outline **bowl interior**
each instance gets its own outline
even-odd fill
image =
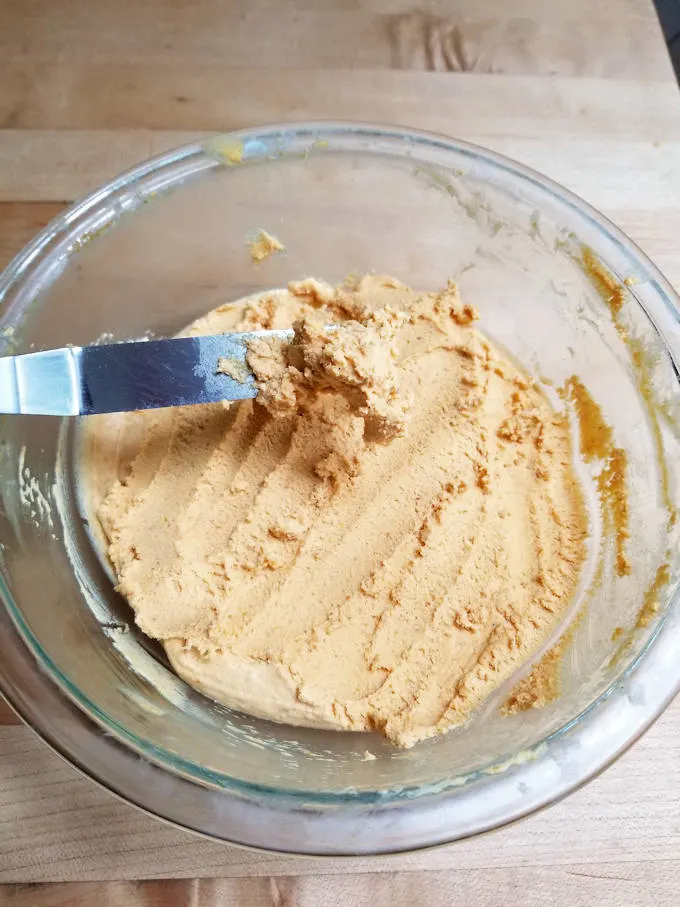
[[[388,273],[417,288],[438,289],[452,276],[482,315],[481,325],[554,393],[572,374],[582,378],[627,455],[629,577],[616,575],[613,531],[594,504],[591,554],[572,638],[561,661],[561,695],[545,707],[506,717],[500,714],[507,683],[469,725],[407,751],[396,750],[374,735],[334,733],[279,726],[232,712],[192,691],[170,671],[160,648],[142,636],[92,545],[78,483],[78,425],[39,417],[1,417],[2,596],[42,669],[104,729],[154,761],[204,784],[263,794],[278,792],[321,803],[433,795],[533,752],[547,737],[569,726],[628,671],[642,652],[652,657],[654,635],[674,601],[680,549],[672,513],[678,502],[680,392],[666,341],[675,323],[665,287],[640,253],[589,210],[541,179],[475,148],[379,130],[319,127],[268,131],[220,138],[167,156],[115,182],[55,222],[5,277],[2,328],[6,352],[171,334],[216,305],[311,275],[333,282],[368,271]],[[261,227],[279,237],[287,251],[254,266],[246,242]],[[584,261],[585,247],[615,280],[616,291]],[[585,485],[593,492],[600,463],[582,466]]]

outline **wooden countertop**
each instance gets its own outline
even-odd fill
[[[28,0],[0,3],[0,266],[70,201],[147,156],[209,132],[286,120],[347,118],[421,127],[474,141],[510,155],[560,181],[607,214],[642,246],[677,287],[680,281],[680,96],[650,0],[552,0],[420,0],[417,13],[409,0],[196,0],[186,4],[169,0]],[[676,701],[637,745],[604,775],[554,808],[496,834],[424,854],[377,860],[324,861],[284,859],[210,843],[155,821],[109,795],[55,756],[0,704],[0,882],[25,884],[0,888],[0,903],[19,905],[277,905],[467,905],[676,905],[680,888],[680,702]]]

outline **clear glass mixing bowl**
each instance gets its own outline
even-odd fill
[[[482,313],[482,325],[531,371],[558,386],[575,373],[587,384],[628,455],[631,576],[616,577],[612,541],[605,536],[590,568],[595,574],[562,663],[562,695],[545,707],[506,717],[499,712],[507,687],[467,726],[402,752],[375,736],[306,730],[272,724],[229,711],[195,693],[172,673],[160,649],[140,634],[91,545],[77,495],[76,424],[51,418],[1,417],[1,591],[0,687],[27,723],[68,759],[120,796],[177,824],[234,842],[287,852],[314,854],[378,854],[445,843],[503,825],[558,799],[606,766],[652,722],[680,687],[679,533],[668,513],[678,502],[680,388],[677,369],[680,333],[675,293],[645,256],[600,214],[547,179],[483,149],[421,133],[342,124],[308,124],[232,134],[170,152],[123,175],[58,217],[13,261],[0,280],[2,353],[172,333],[217,304],[312,275],[334,282],[370,270],[388,273],[418,288],[437,289],[451,276]],[[259,227],[278,235],[288,250],[255,267],[246,242]],[[604,278],[590,267],[599,260],[607,270]]]

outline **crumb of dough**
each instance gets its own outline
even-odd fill
[[[255,377],[259,403],[277,417],[286,417],[309,407],[320,393],[341,394],[351,410],[363,417],[367,431],[377,440],[389,440],[405,433],[410,400],[400,392],[397,361],[398,353],[397,342],[399,330],[409,318],[405,313],[383,307],[366,315],[362,322],[353,320],[330,328],[317,318],[310,316],[294,323],[294,337],[292,342],[266,338],[253,340],[248,343],[247,361]]]
[[[216,374],[223,374],[242,384],[247,382],[251,376],[248,366],[240,360],[226,357],[219,357],[217,363]]]
[[[253,262],[258,263],[262,262],[276,252],[281,252],[285,251],[285,246],[274,236],[261,229],[254,240],[249,241],[250,252]]]
[[[143,632],[162,641],[177,673],[203,693],[247,713],[296,725],[381,733],[396,745],[407,746],[465,723],[485,700],[545,643],[570,609],[586,555],[587,515],[581,486],[572,467],[573,451],[567,416],[554,411],[539,386],[476,327],[477,314],[451,283],[438,292],[417,292],[390,278],[369,274],[348,288],[308,279],[208,314],[188,329],[192,335],[296,327],[296,342],[288,352],[270,347],[249,352],[262,385],[262,400],[179,408],[117,417],[92,417],[86,426],[100,443],[85,481],[109,489],[98,511],[120,592],[128,598]]]
[[[236,144],[228,145],[223,146],[221,150],[224,157],[230,164],[238,164],[242,162],[243,158],[243,146],[240,142]]]

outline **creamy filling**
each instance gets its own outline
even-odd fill
[[[376,730],[404,747],[459,725],[547,640],[571,606],[586,554],[587,516],[581,488],[572,466],[572,446],[567,416],[554,411],[539,386],[473,325],[478,314],[461,300],[453,283],[438,293],[418,293],[387,277],[365,276],[353,286],[336,288],[312,279],[210,313],[187,329],[192,335],[296,326],[292,346],[260,342],[250,346],[248,361],[260,388],[259,400],[91,418],[87,426],[89,454],[86,480],[96,505],[120,592],[129,600],[142,631],[163,642],[175,670],[190,684],[226,705],[282,723],[353,730]]]

